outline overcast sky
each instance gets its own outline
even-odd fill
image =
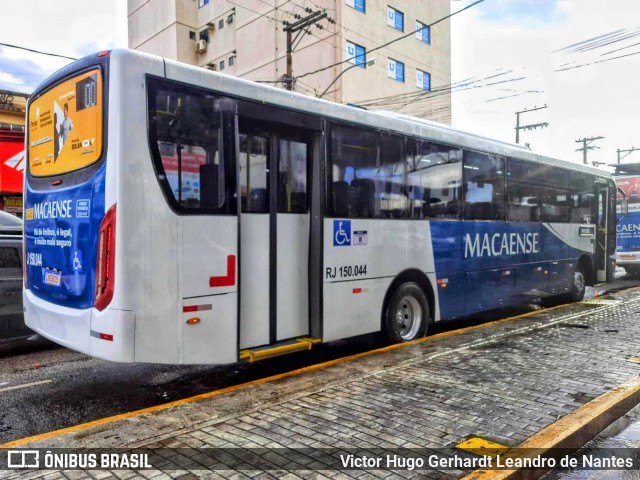
[[[583,161],[576,139],[595,136],[606,137],[592,144],[602,148],[589,151],[587,159],[614,163],[617,149],[640,148],[640,96],[636,91],[640,81],[640,35],[640,2],[636,0],[486,0],[451,19],[452,47],[453,125],[510,142],[515,141],[515,112],[547,105],[547,109],[521,115],[521,125],[549,122],[548,128],[521,132],[521,143],[529,142],[533,150],[575,162]],[[127,46],[126,0],[107,1],[83,0],[23,0],[9,9],[4,9],[0,42],[73,57],[78,57],[104,49]],[[47,75],[66,64],[68,60],[0,46],[0,89],[30,92]],[[452,13],[470,4],[473,0],[451,0]],[[624,159],[640,161],[640,150]],[[409,106],[405,113],[421,108],[419,104]],[[443,101],[435,98],[422,103]]]
[[[453,122],[455,126],[513,142],[515,137],[516,112],[546,105],[547,109],[521,114],[521,125],[549,122],[548,128],[521,132],[521,143],[528,142],[535,151],[576,162],[582,162],[582,153],[574,151],[582,146],[574,141],[587,137],[605,136],[592,144],[602,148],[588,151],[588,159],[612,163],[617,159],[617,149],[640,148],[640,96],[636,90],[640,80],[640,2],[634,0],[486,0],[480,4],[452,18],[452,81],[493,77],[453,90]],[[473,2],[452,0],[452,12]],[[625,161],[640,161],[640,150],[626,157]]]

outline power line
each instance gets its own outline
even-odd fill
[[[277,19],[266,15],[275,9],[272,5],[264,0],[258,0],[273,9],[269,11],[262,13],[232,1],[228,2],[236,6],[260,15],[254,21],[265,15],[268,19],[273,20],[279,23],[284,23]],[[324,42],[334,48],[336,47],[336,42],[330,40],[340,32],[335,32],[325,37],[321,37],[310,30],[308,33],[319,40]],[[368,37],[350,29],[333,20],[332,23],[345,30],[353,33],[372,42],[375,42]],[[276,80],[267,79],[263,80],[256,80],[260,83],[267,83],[276,85],[284,81],[280,78]],[[414,58],[404,54],[396,50],[390,49],[388,50],[408,59],[414,60],[419,64],[420,60]],[[256,68],[263,68],[281,60],[285,57],[280,56]],[[458,13],[463,9],[440,19],[430,25],[426,25],[422,28],[430,28],[430,26],[440,22]],[[277,8],[280,8],[288,3],[298,8],[305,10],[305,7],[291,0]],[[416,32],[412,32],[393,41],[388,43],[387,45],[411,35]],[[421,64],[419,67],[405,61],[405,65],[415,68],[424,68]],[[447,73],[431,65],[429,70]],[[317,6],[314,2],[309,2],[313,5],[322,10],[335,10]],[[283,14],[294,16],[294,13],[283,9]],[[318,44],[318,41],[304,46],[304,49]],[[385,46],[385,45],[369,50],[369,53]],[[324,70],[345,62],[343,61],[329,67],[325,67]],[[295,78],[296,81],[307,74],[304,74]],[[251,73],[251,70],[242,74],[245,75]],[[471,8],[472,4],[464,8]],[[376,65],[381,68],[385,68],[380,65]],[[387,54],[386,58],[391,58]],[[477,3],[485,0],[479,0]]]
[[[490,78],[494,78],[500,75],[511,73],[513,71],[509,71],[497,75],[493,75],[489,77],[474,79],[473,78],[447,85],[439,87],[430,91],[423,91],[386,97],[388,100],[368,102],[360,102],[359,104],[366,107],[378,107],[385,106],[392,107],[401,102],[400,108],[410,103],[417,103],[423,101],[427,101],[435,97],[465,90],[471,89],[484,88],[488,86],[493,86],[498,84],[509,83],[522,80],[528,77],[521,77],[509,79],[503,81],[482,85],[472,85]]]
[[[397,38],[370,50],[366,53],[369,54],[388,46],[389,45],[404,39],[410,36],[414,36],[416,32],[421,31],[426,28],[430,28],[435,25],[460,13],[484,1],[485,0],[478,0],[473,3],[453,13],[439,19],[429,25],[425,25],[419,29],[412,31],[407,34]],[[320,72],[351,61],[353,59],[347,59],[301,75],[296,78],[303,78]]]
[[[373,44],[378,43],[373,38],[368,37],[362,33],[351,29],[335,21],[335,24],[339,27],[351,33],[367,40],[373,43]],[[417,58],[412,57],[401,51],[388,48],[390,49],[387,50],[393,53],[400,57],[414,61],[420,64],[421,60]],[[447,74],[448,73],[433,66],[430,66],[431,71],[436,70],[443,73]],[[305,8],[300,5],[290,0],[291,3],[299,8]],[[338,33],[335,33],[331,36],[334,36]],[[309,2],[314,5],[314,2]],[[422,29],[413,32],[421,31]],[[316,7],[317,8],[323,8],[321,7]]]
[[[566,51],[565,53],[582,53],[633,38],[640,35],[640,30],[630,31],[627,29],[622,29],[610,33],[601,35],[555,51],[551,53],[556,53]]]
[[[422,91],[391,95],[367,100],[358,103],[359,105],[366,106],[372,106],[376,104],[381,104],[390,101],[417,97],[420,96],[425,96],[443,89],[452,89],[457,87],[479,82],[480,81],[505,75],[513,72],[513,70],[507,70],[509,71],[497,73],[496,74],[481,78],[476,77],[472,77],[435,88],[429,91]]]
[[[635,55],[640,54],[640,50],[632,53],[618,56],[591,62],[586,63],[570,67],[561,68],[554,71],[556,72],[566,71],[568,70],[580,68],[588,66],[606,62]]]
[[[38,54],[50,56],[63,58],[71,60],[77,60],[77,58],[67,56],[53,53],[45,52],[37,50],[24,47],[0,42],[0,45],[8,47],[27,51]]]

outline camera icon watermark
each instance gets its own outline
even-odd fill
[[[41,453],[37,450],[9,450],[7,453],[7,468],[39,468],[40,462],[39,457]]]

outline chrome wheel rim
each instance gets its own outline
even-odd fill
[[[418,300],[409,294],[401,299],[396,310],[394,317],[398,334],[403,340],[411,340],[415,338],[422,322],[423,310]]]

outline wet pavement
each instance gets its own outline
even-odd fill
[[[283,448],[291,452],[306,448],[375,449],[439,449],[442,453],[475,436],[509,447],[518,446],[550,425],[640,374],[640,365],[628,360],[640,355],[640,323],[636,320],[640,311],[640,292],[636,289],[598,297],[588,301],[452,332],[445,331],[409,345],[385,347],[382,351],[361,353],[348,358],[208,393],[188,401],[178,401],[165,408],[107,420],[57,434],[33,439],[22,446],[35,447],[74,447],[237,448],[263,452],[268,462],[274,449]],[[357,470],[340,471],[319,463],[312,471],[290,460],[286,469],[276,463],[271,469],[243,470],[235,460],[207,473],[200,468],[167,470],[100,471],[105,478],[128,476],[200,478],[205,473],[212,478],[280,478],[285,475],[319,478],[358,478],[364,475],[411,477],[418,474],[436,478],[460,477],[473,471],[468,468],[421,471]],[[16,472],[11,478],[41,478],[46,472]],[[62,473],[48,472],[49,479],[66,478]],[[67,385],[59,385],[58,390],[67,390]],[[87,470],[84,478],[95,473]]]

